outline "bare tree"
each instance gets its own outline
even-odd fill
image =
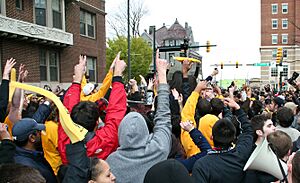
[[[294,35],[295,43],[296,45],[300,45],[300,41],[298,41],[297,37],[300,37],[300,35]],[[300,27],[299,26],[295,24],[295,22],[288,20],[288,22],[290,22],[296,29],[300,30]]]
[[[136,37],[140,36],[139,26],[142,19],[148,12],[147,8],[145,8],[144,4],[144,0],[131,0],[130,3],[130,28],[131,36]],[[127,35],[127,0],[124,0],[122,4],[119,5],[118,11],[109,18],[108,19],[108,23],[118,37]]]

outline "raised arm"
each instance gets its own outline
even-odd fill
[[[4,120],[6,116],[7,107],[9,98],[9,75],[11,71],[11,70],[16,63],[14,59],[12,58],[8,60],[7,61],[4,70],[1,84],[0,89],[0,122],[4,122]]]

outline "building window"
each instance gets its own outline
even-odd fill
[[[272,44],[277,44],[278,42],[278,35],[276,34],[272,34]]]
[[[63,6],[64,0],[35,0],[34,8],[35,10],[35,23],[39,25],[51,27],[61,29],[63,29],[64,25],[63,20],[64,19],[63,14]]]
[[[20,10],[24,9],[23,8],[23,0],[16,0],[16,8]]]
[[[95,82],[97,81],[96,68],[96,58],[91,57],[87,57],[87,73],[89,77],[89,81],[91,82]]]
[[[273,49],[272,52],[272,57],[275,58],[277,57],[277,49]]]
[[[6,2],[5,0],[0,0],[0,14],[5,15],[6,15],[6,4],[5,6]]]
[[[282,34],[282,44],[288,44],[288,34]]]
[[[278,71],[277,67],[271,67],[271,77],[277,77],[278,75]]]
[[[272,19],[272,29],[277,29],[278,27],[278,20],[276,19]]]
[[[175,46],[175,40],[169,40],[169,46]]]
[[[288,4],[286,3],[282,3],[282,14],[287,14],[288,12]]]
[[[272,14],[277,14],[278,12],[278,4],[274,4],[270,5],[272,6]]]
[[[46,26],[46,0],[35,0],[35,18],[36,24],[44,26]]]
[[[80,34],[86,36],[90,37],[95,38],[95,15],[85,11],[81,10],[80,11]]]
[[[287,77],[288,75],[288,65],[283,65],[283,69],[282,74],[283,77]]]
[[[282,29],[288,29],[288,19],[282,19]]]
[[[52,7],[53,27],[55,28],[62,29],[62,15],[61,4],[60,0],[52,0]]]
[[[287,58],[288,54],[287,49],[283,49],[283,57],[286,58]]]
[[[55,51],[40,50],[40,79],[41,81],[58,82],[59,74],[59,53]]]

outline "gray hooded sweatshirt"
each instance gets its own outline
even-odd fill
[[[169,105],[169,86],[166,84],[160,84],[158,88],[158,99],[156,115],[154,119],[155,125],[152,134],[149,134],[146,122],[141,114],[134,112],[132,112],[125,116],[120,125],[118,130],[119,148],[115,152],[108,156],[107,161],[110,166],[112,172],[116,177],[116,183],[143,183],[146,172],[154,165],[159,162],[167,159],[171,146],[171,117]]]

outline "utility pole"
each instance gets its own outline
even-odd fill
[[[152,43],[153,47],[153,70],[155,74],[156,72],[156,34],[155,36],[156,32],[156,27],[154,26],[150,26],[151,31],[152,29],[153,39],[153,45]]]
[[[127,29],[128,33],[128,37],[127,35],[128,43],[128,54],[127,52],[128,56],[128,82],[131,78],[131,71],[130,56],[130,48],[131,50],[130,45],[130,0],[128,0],[127,3],[127,20],[128,28],[127,26],[128,30]]]

